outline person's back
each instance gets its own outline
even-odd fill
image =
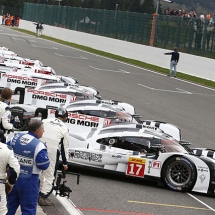
[[[56,168],[58,167],[59,159],[60,154],[61,154],[63,166],[64,166],[64,171],[68,169],[67,161],[68,157],[69,139],[69,132],[65,124],[64,123],[66,120],[68,116],[68,112],[63,108],[59,108],[56,112],[55,114],[56,118],[51,118],[45,119],[43,120],[44,128],[45,131],[41,140],[45,142],[47,146],[48,152],[50,159],[50,165],[48,169],[42,172],[41,176],[40,177],[41,181],[40,186],[39,205],[43,206],[47,206],[52,204],[48,198],[52,192],[54,187],[54,182],[56,174]]]
[[[43,137],[40,139],[44,142],[46,142],[48,150],[48,151],[53,150],[57,150],[59,147],[59,142],[60,144],[62,137],[63,139],[67,132],[68,134],[68,130],[65,124],[60,120],[56,118],[49,118],[43,120],[44,128],[45,132],[43,133]]]
[[[173,50],[175,51],[173,52],[172,53],[171,61],[173,61],[173,60],[177,62],[178,62],[179,58],[179,54],[177,50]]]
[[[11,172],[11,174],[9,175],[7,187],[11,186],[10,190],[7,190],[10,192],[14,183],[15,183],[20,171],[20,166],[17,159],[15,157],[12,149],[7,146],[7,145],[0,142],[0,160],[1,158],[0,167],[0,214],[6,214],[7,212],[7,205],[5,189],[6,179],[8,177],[6,173],[7,172],[7,168],[9,168]]]
[[[20,174],[16,183],[12,191],[8,196],[8,215],[14,215],[19,205],[21,206],[22,215],[36,215],[37,206],[39,191],[39,176],[43,170],[45,170],[50,166],[50,161],[48,156],[47,149],[45,145],[39,138],[41,138],[44,131],[43,123],[39,120],[31,119],[28,125],[28,133],[17,133],[7,144],[12,147],[17,158],[20,164]]]
[[[7,130],[11,130],[13,129],[13,125],[14,124],[10,123],[11,119],[11,113],[9,104],[12,97],[12,92],[10,88],[5,88],[1,91],[0,106],[0,129],[4,131],[5,132]]]

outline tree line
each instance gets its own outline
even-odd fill
[[[156,10],[156,6],[154,0],[102,0],[62,0],[60,3],[61,6],[66,6],[77,7],[88,8],[99,9],[114,10],[127,11],[132,12],[143,13],[154,14]],[[58,1],[54,0],[0,0],[0,5],[3,5],[7,7],[14,7],[22,9],[23,4],[24,2],[35,3],[53,5],[58,5],[59,3]],[[160,6],[159,8],[159,14],[163,13],[162,12]]]

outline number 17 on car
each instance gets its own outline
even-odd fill
[[[129,157],[129,159],[126,171],[126,175],[138,177],[142,177],[142,178],[144,177],[144,173],[146,160],[141,158]]]

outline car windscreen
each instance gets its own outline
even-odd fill
[[[174,152],[187,153],[187,152],[184,147],[179,144],[176,140],[162,139],[161,142],[162,145],[165,146],[165,151],[168,152]]]

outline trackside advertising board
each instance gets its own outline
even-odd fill
[[[33,88],[27,88],[26,87],[25,92],[24,104],[28,104],[35,105],[42,108],[46,108],[47,106],[47,105],[56,107],[60,107],[63,104],[69,104],[71,99],[71,96],[69,95],[59,93],[43,91],[41,90],[37,90]]]
[[[22,87],[25,88],[26,86],[29,87],[34,87],[39,86],[46,83],[46,80],[41,79],[37,78],[33,78],[25,76],[20,75],[17,73],[12,74],[2,73],[1,76],[1,87],[8,87],[12,89],[13,90],[18,87]]]

